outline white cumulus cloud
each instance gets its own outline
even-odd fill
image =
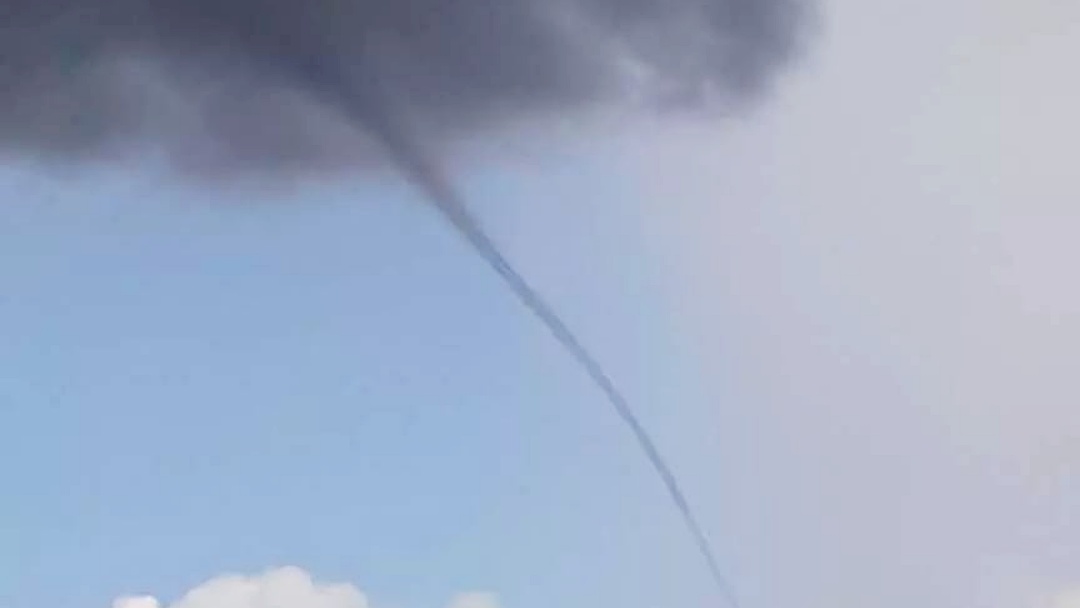
[[[284,567],[253,576],[227,575],[215,578],[196,587],[174,602],[166,604],[151,596],[124,596],[113,602],[113,608],[369,608],[371,604],[365,595],[353,585],[324,583],[315,580],[304,570],[294,567]],[[497,597],[486,593],[466,593],[458,596],[449,604],[449,608],[499,608]]]
[[[468,593],[457,596],[449,605],[449,608],[499,608],[498,598],[494,595],[489,593]]]

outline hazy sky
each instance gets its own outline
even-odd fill
[[[632,125],[603,137],[558,136],[525,162],[473,166],[465,184],[493,232],[622,380],[682,477],[747,607],[1074,608],[1080,583],[1080,395],[1071,364],[1080,359],[1080,290],[1072,279],[1080,215],[1075,164],[1080,88],[1071,77],[1080,48],[1080,7],[1066,3],[945,0],[896,4],[837,0],[824,6],[820,43],[765,109],[728,124]],[[144,171],[72,176],[12,167],[0,181],[0,282],[0,605],[18,608],[106,606],[120,596],[152,594],[169,603],[214,577],[235,573],[261,577],[214,582],[175,608],[360,608],[356,592],[314,587],[291,564],[322,581],[355,585],[376,608],[570,608],[716,605],[708,579],[657,483],[599,396],[534,322],[408,188],[393,182],[334,185],[282,194],[193,191]]]

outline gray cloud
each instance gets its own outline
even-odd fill
[[[0,0],[0,152],[75,158],[100,155],[119,146],[152,142],[177,155],[221,168],[353,167],[365,150],[360,133],[341,129],[343,124],[383,120],[387,105],[408,117],[429,141],[449,140],[491,129],[641,97],[650,102],[677,100],[689,106],[750,101],[767,89],[773,73],[795,53],[805,0],[364,0]],[[371,110],[376,94],[393,98],[382,110]]]

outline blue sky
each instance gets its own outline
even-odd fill
[[[169,597],[217,573],[298,563],[321,576],[359,582],[373,596],[408,606],[435,606],[462,588],[494,586],[517,606],[540,606],[572,597],[611,601],[624,593],[662,595],[674,576],[644,573],[688,564],[684,535],[645,465],[604,403],[536,324],[410,190],[400,185],[342,184],[278,201],[246,193],[199,193],[128,175],[61,180],[13,171],[4,186],[17,201],[4,218],[5,346],[3,352],[3,461],[11,497],[3,507],[14,541],[4,593],[15,606],[100,606],[120,592],[152,591]],[[640,399],[677,382],[679,349],[665,335],[665,317],[629,213],[634,205],[596,167],[548,172],[548,189],[537,194],[510,174],[474,177],[468,186],[496,229],[521,207],[580,197],[585,203],[548,203],[542,242],[528,258],[544,281],[562,281],[555,294],[588,337],[605,342],[600,351]],[[580,223],[560,231],[553,221]],[[687,580],[703,575],[691,566]]]
[[[825,4],[822,41],[769,105],[725,124],[633,124],[552,135],[534,155],[474,165],[458,175],[491,231],[625,386],[684,483],[747,607],[1075,608],[1080,577],[1080,422],[1075,367],[1080,351],[1075,147],[1080,90],[1068,75],[1078,54],[1076,9],[1059,3],[989,4],[979,0],[936,0],[900,5],[834,0]],[[11,167],[0,179],[0,482],[0,605],[13,608],[106,606],[121,594],[152,593],[167,603],[212,577],[295,564],[322,580],[355,584],[380,608],[436,608],[465,591],[496,592],[502,608],[714,606],[708,579],[658,483],[599,395],[503,287],[408,189],[393,179],[324,185],[275,194],[239,190],[200,192],[136,170],[61,175]],[[174,608],[359,608],[268,601],[264,604],[197,603]]]

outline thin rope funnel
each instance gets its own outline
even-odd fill
[[[522,304],[538,318],[569,355],[575,360],[605,396],[619,417],[626,425],[666,489],[707,566],[710,575],[724,601],[734,608],[740,605],[731,585],[722,571],[709,541],[674,474],[646,429],[623,394],[601,365],[545,299],[509,262],[469,210],[465,202],[443,173],[423,152],[401,120],[396,120],[383,100],[369,99],[374,102],[364,108],[369,114],[364,122],[371,132],[384,144],[396,163],[423,192],[438,211],[473,249],[502,279]]]

